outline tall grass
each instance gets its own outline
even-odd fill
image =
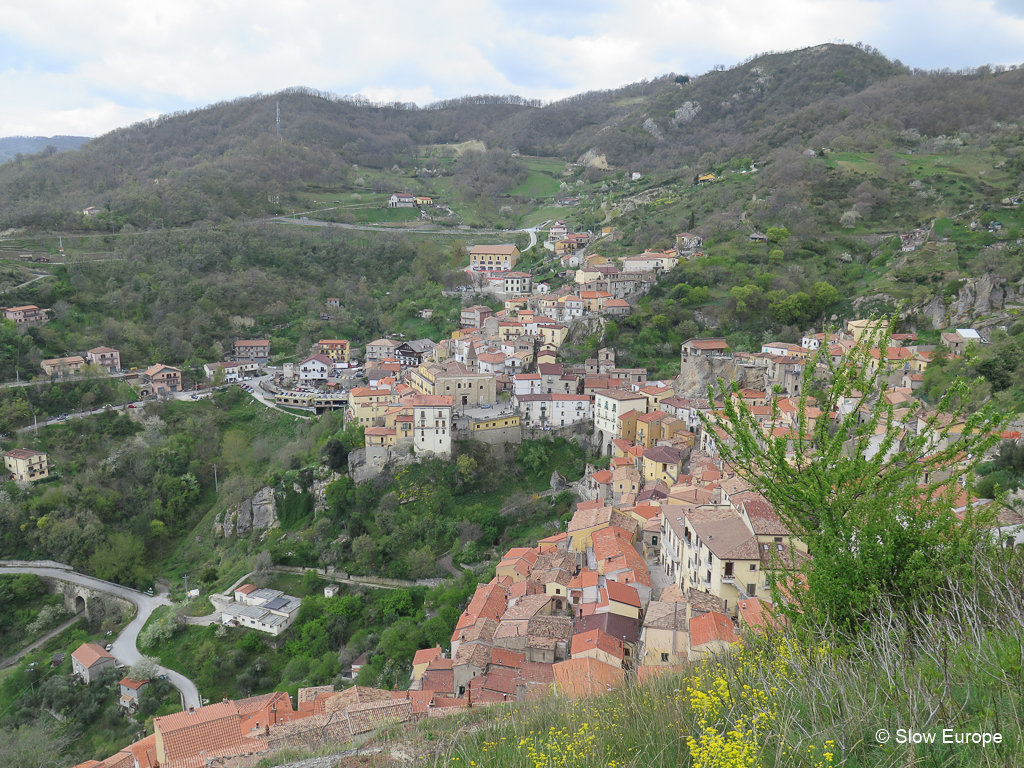
[[[733,653],[642,685],[631,684],[601,697],[576,702],[554,696],[509,708],[483,708],[438,739],[432,765],[474,768],[605,768],[691,766],[698,768],[797,768],[926,766],[932,768],[1024,765],[1024,571],[1012,554],[1005,562],[978,564],[973,586],[950,584],[939,598],[902,616],[884,608],[854,637],[835,638],[826,631],[799,635],[792,631],[751,638]],[[943,744],[943,731],[1001,733],[1002,744]],[[897,744],[900,728],[935,735],[938,744]],[[432,737],[439,725],[431,721]]]

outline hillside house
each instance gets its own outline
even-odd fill
[[[119,681],[120,694],[119,705],[130,712],[134,712],[137,708],[143,691],[149,686],[149,681],[136,680],[126,677]]]
[[[78,374],[87,361],[80,356],[76,355],[74,356],[43,360],[40,365],[45,374],[52,377],[63,377]]]
[[[94,643],[84,643],[72,653],[72,670],[74,674],[79,675],[86,684],[92,683],[104,669],[113,669],[116,664],[115,658],[102,647]]]
[[[19,326],[32,326],[45,324],[48,319],[46,314],[46,310],[41,309],[35,305],[25,305],[13,307],[0,307],[5,319],[10,320]]]
[[[86,361],[90,364],[96,365],[111,374],[119,372],[121,368],[119,350],[104,346],[100,346],[87,351],[86,356]]]
[[[505,295],[522,295],[531,293],[532,287],[532,275],[529,273],[513,271],[505,274],[503,287]]]
[[[687,232],[676,234],[676,241],[675,245],[677,253],[691,252],[701,248],[704,243],[701,236]]]
[[[5,469],[11,474],[11,479],[23,482],[30,482],[40,480],[49,476],[49,461],[46,453],[30,449],[17,448],[6,452],[3,455]]]
[[[449,395],[421,395],[415,395],[413,402],[413,428],[414,448],[418,454],[430,452],[439,457],[447,457],[451,455],[452,436],[453,398]]]
[[[224,608],[221,613],[221,622],[224,626],[237,627],[246,627],[276,636],[288,629],[298,616],[301,605],[301,599],[273,589],[258,589],[252,585],[246,584],[235,591],[235,601]]]
[[[411,194],[403,192],[393,193],[388,200],[388,208],[411,208],[415,207],[415,196]]]
[[[365,359],[367,364],[375,364],[384,359],[394,357],[394,352],[402,343],[393,339],[381,338],[367,344],[365,348]]]
[[[144,391],[148,389],[148,394],[164,395],[181,391],[182,385],[181,370],[173,367],[161,364],[156,364],[146,369],[142,374],[142,378],[146,385]]]
[[[236,340],[233,345],[233,354],[236,361],[246,361],[255,362],[259,364],[265,364],[269,360],[270,352],[270,340]]]

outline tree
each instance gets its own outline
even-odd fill
[[[774,243],[781,243],[790,237],[790,234],[787,228],[783,227],[772,227],[767,229],[766,236],[769,242]]]
[[[768,500],[794,537],[806,544],[813,556],[799,577],[806,589],[776,582],[773,589],[784,588],[795,606],[791,617],[854,632],[884,597],[903,605],[929,598],[951,574],[968,578],[973,552],[986,541],[984,509],[969,508],[963,521],[952,512],[962,491],[971,495],[977,463],[997,441],[1004,418],[989,404],[974,413],[966,413],[969,385],[963,378],[952,382],[937,407],[913,433],[882,396],[887,387],[887,368],[872,366],[871,348],[889,344],[880,330],[863,340],[837,365],[823,347],[806,364],[802,389],[809,387],[816,371],[827,370],[829,383],[816,403],[804,395],[797,400],[795,429],[768,434],[746,405],[726,393],[738,391],[738,384],[719,381],[719,393],[708,393],[725,407],[703,418],[705,430],[723,429],[731,438],[718,444],[719,455]],[[779,414],[778,396],[773,401],[773,421]],[[834,421],[824,415],[838,412]]]
[[[143,655],[138,661],[131,665],[127,676],[134,680],[141,681],[148,681],[156,678],[159,674],[159,661],[156,657]]]

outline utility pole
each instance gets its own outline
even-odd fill
[[[188,606],[189,602],[189,595],[187,583],[187,574],[185,574],[184,577],[184,581],[186,597],[186,603]]]
[[[213,463],[213,467],[215,475],[215,492],[219,493],[219,486],[217,474],[217,465]]]
[[[280,143],[283,140],[281,136],[280,117],[280,105],[279,100],[276,103],[276,133]]]

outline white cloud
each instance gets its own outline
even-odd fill
[[[512,93],[547,100],[594,88],[607,88],[673,71],[697,74],[716,64],[730,65],[758,52],[804,47],[839,38],[869,43],[912,66],[958,68],[986,63],[1016,63],[1024,46],[1024,15],[1015,0],[657,0],[644,4],[613,0],[571,4],[505,0],[457,0],[399,5],[304,0],[283,5],[265,0],[178,0],[158,6],[118,0],[100,4],[80,4],[59,0],[0,0],[0,90],[4,95],[0,134],[102,133],[120,125],[160,113],[299,84],[341,93],[361,93],[372,99],[425,102],[470,93]]]

